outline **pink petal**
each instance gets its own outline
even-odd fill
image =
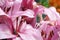
[[[13,12],[11,13],[15,14],[15,12],[19,11],[21,6],[22,0],[15,0],[14,2],[14,6],[13,4],[14,8],[12,8],[13,10]]]
[[[0,16],[3,15],[5,15],[9,17],[0,7]]]
[[[26,16],[32,18],[34,17],[34,12],[31,10],[29,9],[25,11],[20,11],[16,12],[13,16],[13,17],[17,16],[15,17],[22,16]]]
[[[12,40],[21,40],[21,38],[19,37],[15,37],[17,38],[13,38]]]
[[[14,38],[15,37],[12,33],[8,26],[9,25],[4,24],[0,24],[0,39],[7,39],[5,38],[9,39],[10,38]]]
[[[4,0],[0,0],[0,6],[3,6],[5,2]]]
[[[13,0],[5,0],[5,6],[8,8],[12,6],[13,4]]]
[[[33,9],[33,4],[34,0],[23,0],[22,3],[22,7],[24,10],[29,9]]]
[[[41,5],[40,5],[34,9],[35,15],[38,14],[42,14],[44,11],[44,7]]]
[[[44,14],[46,14],[49,18],[51,20],[56,20],[60,17],[55,8],[53,7],[49,7],[51,8],[45,8],[44,10]],[[53,10],[52,11],[52,9],[53,9]],[[52,19],[52,17],[53,17],[53,18]]]
[[[4,12],[2,11],[4,10],[0,9],[0,21],[1,19],[0,23],[2,21],[8,25],[10,26],[11,29],[13,25],[12,22],[12,21],[8,15]],[[7,21],[8,21],[8,22],[7,23]]]
[[[23,31],[20,30],[20,33],[18,33],[21,37],[23,40],[43,40],[40,32],[38,31],[40,30],[34,29],[31,25],[24,23],[23,23],[20,29],[23,29],[21,30]],[[26,37],[27,37],[27,38],[26,39]]]
[[[13,33],[13,26],[12,21],[8,15],[4,13],[2,9],[0,9],[0,14],[1,12],[0,17],[0,39],[10,38],[15,37],[12,33]]]

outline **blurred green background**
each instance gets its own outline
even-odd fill
[[[35,0],[36,2],[46,7],[49,7],[49,0]]]

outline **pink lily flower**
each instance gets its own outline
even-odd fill
[[[59,22],[60,18],[60,15],[59,14],[54,7],[49,7],[51,8],[45,8],[44,10],[44,14],[46,14],[49,19],[48,21],[41,21],[40,24],[41,24],[39,30],[43,33],[41,33],[43,37],[43,40],[58,40],[60,38],[59,34],[60,36],[59,32],[60,34],[59,30],[60,32],[60,22],[59,24],[60,20]]]
[[[35,8],[34,7],[36,4],[34,5],[35,2],[34,0],[29,0],[27,1],[27,0],[15,0],[13,1],[13,0],[6,0],[5,3],[6,4],[5,7],[2,9],[5,10],[5,12],[7,15],[12,16],[16,14],[18,14],[19,15],[22,14],[25,11],[28,10],[28,9],[34,12],[34,14],[31,14],[34,15],[34,18],[28,18],[29,19],[29,21],[26,19],[28,24],[31,24],[34,27],[36,25],[36,16],[38,15],[38,13],[42,13],[44,8],[43,8],[43,6],[40,6],[38,7],[38,6]],[[20,11],[20,13],[16,13]],[[24,18],[26,18],[25,15]],[[29,13],[26,13],[29,14]],[[19,6],[17,7],[17,6]],[[35,12],[35,11],[37,11]],[[21,13],[21,12],[23,12]],[[6,7],[6,8],[5,7]],[[5,9],[4,8],[5,8]]]
[[[19,25],[18,27],[18,22],[17,20],[16,29],[14,27],[12,23],[13,23],[10,17],[6,14],[5,15],[5,11],[4,13],[2,9],[0,9],[1,14],[0,17],[1,17],[0,20],[1,24],[0,22],[0,35],[1,33],[0,39],[5,39],[18,40],[43,40],[41,36],[41,32],[40,34],[39,30],[35,29],[29,24],[25,23],[27,22],[22,20],[19,24]],[[21,14],[21,15],[25,15],[30,16],[26,14]],[[8,21],[8,22],[7,23],[7,21]]]

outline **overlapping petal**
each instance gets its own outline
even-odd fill
[[[40,32],[39,31],[39,30],[33,28],[31,25],[27,24],[26,23],[26,22],[22,24],[20,31],[22,33],[19,33],[19,34],[23,40],[43,40]],[[26,37],[27,37],[27,38],[26,39]]]
[[[59,14],[54,7],[49,7],[51,8],[45,8],[44,10],[44,14],[46,14],[49,18],[51,20],[58,20],[56,19],[60,18]],[[52,17],[53,17],[53,18],[52,19]]]
[[[3,12],[4,11],[0,9],[0,39],[3,39],[15,37],[16,36],[12,35],[13,31],[13,26],[12,21],[8,15]]]

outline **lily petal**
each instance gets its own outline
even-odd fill
[[[40,30],[34,29],[31,25],[24,23],[22,24],[25,24],[20,27],[24,26],[23,27],[23,30],[19,32],[21,33],[18,33],[21,37],[23,40],[43,40],[40,32],[38,31]],[[26,39],[26,37],[27,37],[27,38]]]

